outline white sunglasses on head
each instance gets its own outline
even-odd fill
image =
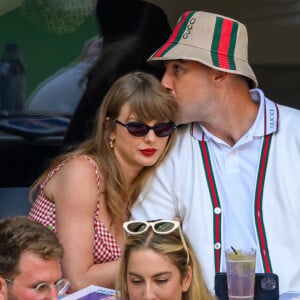
[[[189,263],[189,253],[187,245],[184,237],[182,231],[179,221],[169,220],[146,221],[134,220],[134,221],[130,221],[123,223],[123,227],[124,231],[127,235],[136,235],[141,234],[145,232],[151,227],[154,233],[161,235],[166,235],[178,229],[182,244],[187,254],[187,266]]]

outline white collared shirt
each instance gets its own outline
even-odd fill
[[[253,210],[253,202],[254,196],[249,197],[249,195],[254,195],[256,184],[256,177],[259,161],[259,155],[264,135],[264,128],[258,125],[264,123],[264,102],[260,102],[257,118],[249,130],[239,139],[235,145],[231,146],[222,140],[216,137],[209,132],[202,126],[200,126],[205,135],[205,140],[209,142],[210,157],[219,195],[221,199],[224,224],[223,229],[223,245],[222,250],[224,251],[232,246],[237,249],[246,248],[257,248],[252,216],[249,212]],[[194,128],[193,134],[196,139],[201,140],[200,131]],[[257,259],[256,272],[262,272],[261,262]],[[226,265],[223,261],[221,271],[226,271]],[[223,259],[226,256],[222,255]]]

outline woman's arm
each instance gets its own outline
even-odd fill
[[[72,284],[71,288],[72,292],[92,284],[110,288],[114,288],[116,274],[117,274],[119,262],[117,261],[99,264],[94,264],[93,254],[94,242],[94,215],[97,203],[97,198],[98,194],[95,170],[91,164],[86,159],[78,157],[69,161],[53,178],[48,184],[46,192],[56,205],[56,220],[58,237],[64,247],[65,252],[62,261],[62,268],[63,276],[70,279]]]

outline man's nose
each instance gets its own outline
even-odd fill
[[[172,91],[173,86],[172,85],[172,81],[170,77],[167,72],[165,72],[161,80],[162,85],[169,90]]]
[[[61,298],[58,296],[58,292],[55,287],[56,286],[51,286],[51,288],[48,295],[46,299],[49,300],[58,300]]]

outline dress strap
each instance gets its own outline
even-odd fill
[[[55,168],[51,171],[50,171],[44,181],[41,183],[40,188],[42,190],[44,190],[44,188],[49,181],[65,164],[70,158],[68,158],[62,162]]]
[[[98,166],[96,162],[91,156],[85,155],[80,155],[80,157],[82,157],[88,160],[93,167],[95,171],[96,176],[97,188],[97,203],[94,215],[94,219],[97,220],[99,215],[100,209],[100,174]]]
[[[94,159],[92,157],[85,155],[81,155],[81,157],[83,157],[87,159],[91,164],[94,168],[96,174],[97,188],[98,195],[97,198],[97,208],[99,203],[100,197],[100,174],[98,166]]]

